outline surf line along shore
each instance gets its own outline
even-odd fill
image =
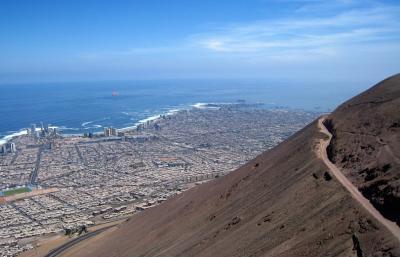
[[[399,242],[400,244],[400,227],[396,223],[389,220],[382,216],[382,215],[360,192],[343,174],[336,165],[329,160],[327,152],[327,148],[330,144],[332,139],[332,134],[328,130],[324,124],[325,119],[326,120],[327,116],[321,116],[318,121],[318,127],[322,133],[328,136],[328,140],[320,139],[319,146],[317,153],[318,157],[323,160],[325,164],[336,178],[345,188],[357,202],[359,202],[362,207],[381,224],[388,229]]]

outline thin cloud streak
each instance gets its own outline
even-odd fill
[[[299,19],[289,19],[263,21],[259,21],[247,24],[232,25],[227,27],[218,29],[213,32],[195,35],[190,38],[193,45],[215,52],[227,53],[261,52],[274,54],[280,50],[291,51],[309,49],[335,48],[335,46],[375,44],[379,42],[399,40],[400,24],[400,11],[398,7],[379,7],[370,9],[358,10],[350,10],[328,17],[307,17]]]
[[[334,4],[342,7],[360,5],[360,0],[338,0],[327,3],[320,0],[279,0],[287,2],[303,3],[304,10],[311,5],[314,9],[313,13],[297,18],[284,18],[221,26],[202,33],[188,35],[186,39],[176,39],[174,43],[169,45],[158,45],[146,47],[137,46],[127,49],[96,52],[97,51],[80,53],[77,57],[84,60],[98,60],[110,58],[131,58],[136,56],[155,55],[187,54],[194,56],[205,53],[211,54],[239,55],[248,54],[250,58],[254,54],[261,54],[265,56],[284,56],[284,54],[300,54],[306,51],[321,55],[331,56],[336,53],[338,48],[342,49],[346,46],[366,46],[376,47],[377,43],[400,42],[400,6],[377,5],[375,1],[367,1],[371,5],[363,8],[347,8],[343,11],[325,17],[316,17],[314,8],[325,8]]]

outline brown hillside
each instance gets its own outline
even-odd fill
[[[324,163],[317,158],[314,150],[316,143],[323,135],[318,130],[316,121],[275,148],[266,152],[242,167],[228,175],[192,189],[165,202],[159,206],[147,210],[135,216],[115,230],[109,231],[82,243],[62,256],[91,256],[95,257],[130,256],[254,256],[400,256],[400,247],[396,239],[363,209],[335,179],[330,176]],[[342,123],[346,124],[336,112],[332,117],[334,129]],[[371,112],[365,112],[363,122],[369,121],[371,125],[375,120],[366,118]],[[380,94],[380,91],[369,93],[365,94]],[[337,150],[333,148],[335,159]],[[381,104],[376,102],[375,108]]]
[[[400,74],[387,79],[360,95],[343,104],[330,116],[333,138],[330,153],[330,158],[352,181],[360,190],[384,216],[400,224]]]

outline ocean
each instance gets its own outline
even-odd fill
[[[341,102],[362,89],[355,87],[342,87],[338,89],[337,85],[304,84],[254,80],[148,80],[144,81],[72,82],[58,83],[6,84],[0,85],[0,144],[14,136],[23,133],[25,128],[29,128],[31,124],[43,122],[56,126],[65,134],[78,134],[86,132],[97,132],[102,131],[104,127],[112,126],[119,129],[133,126],[151,117],[177,110],[192,108],[199,103],[233,103],[239,100],[244,100],[249,103],[263,103],[265,108],[278,108],[299,109],[322,112],[330,111]]]

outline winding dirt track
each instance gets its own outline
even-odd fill
[[[323,123],[326,117],[324,116],[319,119],[318,124],[320,131],[328,136],[330,138],[327,140],[320,139],[320,146],[317,153],[319,158],[321,158],[331,172],[342,185],[350,192],[351,196],[363,206],[365,210],[369,212],[373,217],[390,231],[394,235],[400,243],[400,227],[396,223],[389,220],[382,216],[369,201],[360,192],[341,172],[329,159],[327,153],[327,148],[331,141],[332,135],[327,129]]]
[[[54,257],[58,256],[63,253],[70,248],[84,240],[88,239],[97,235],[108,229],[116,226],[117,225],[112,225],[88,233],[74,239],[66,243],[51,251],[46,255],[43,257]]]

